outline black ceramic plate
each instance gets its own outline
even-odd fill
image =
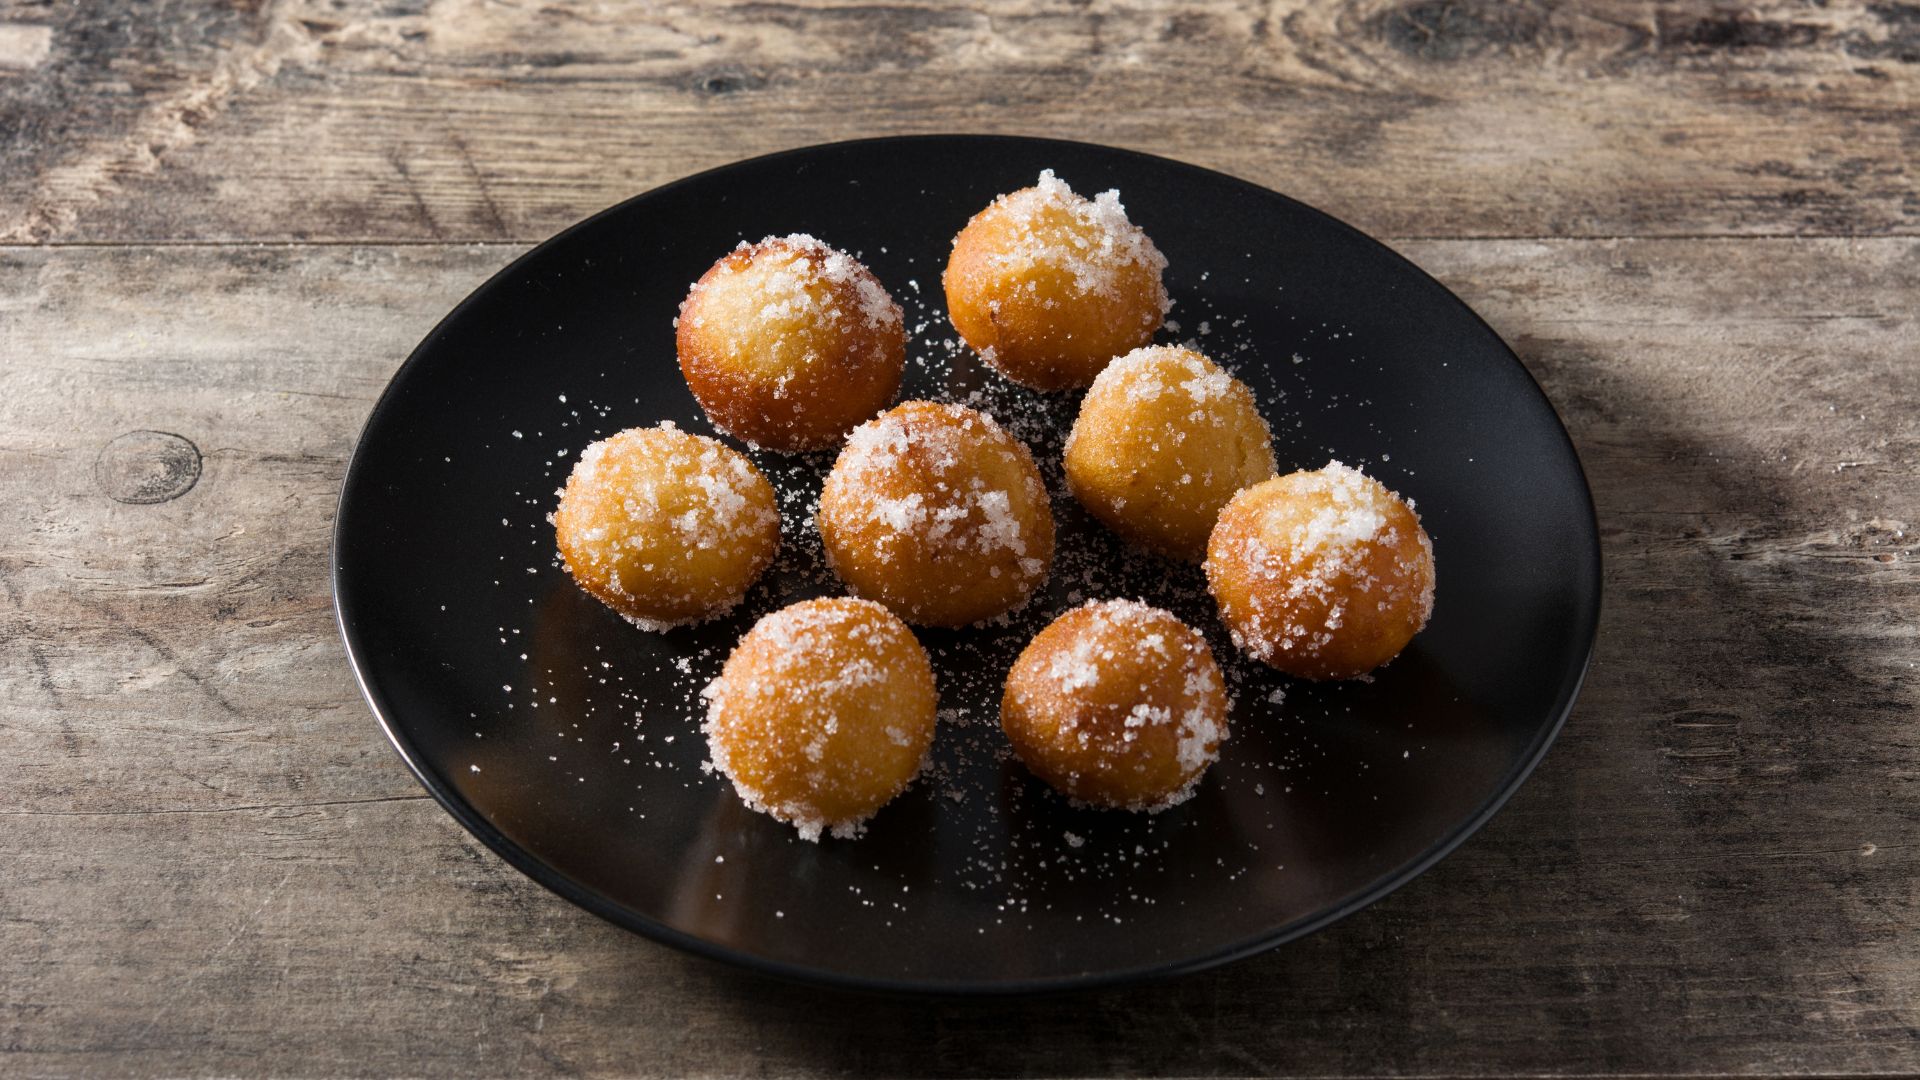
[[[413,352],[372,412],[346,477],[336,528],[335,600],[350,658],[376,715],[418,779],[466,828],[531,877],[600,916],[676,946],[784,975],[868,988],[984,992],[1101,984],[1198,969],[1278,945],[1355,911],[1423,871],[1486,821],[1538,761],[1572,706],[1593,642],[1601,588],[1593,508],[1577,458],[1548,401],[1502,341],[1458,299],[1384,246],[1294,200],[1198,167],[1096,146],[1015,138],[929,137],[845,143],[785,153],[717,169],[635,198],[570,229],[520,258],[468,298]],[[637,631],[579,591],[556,565],[547,514],[576,454],[593,438],[666,419],[710,433],[676,368],[672,320],[689,283],[739,240],[806,231],[858,254],[905,305],[912,330],[906,396],[967,400],[994,413],[1032,444],[1053,486],[1060,555],[1048,589],[1006,628],[922,634],[941,680],[943,715],[934,774],[883,810],[860,841],[800,842],[790,828],[748,811],[703,763],[697,694],[753,619],[792,600],[831,591],[805,509],[831,459],[754,455],[784,494],[786,547],[776,568],[731,618],[662,636]],[[1058,449],[1076,406],[1073,396],[1042,398],[1009,385],[951,342],[938,284],[952,235],[995,195],[1029,184],[1048,167],[1086,194],[1112,187],[1168,257],[1174,320],[1160,340],[1194,342],[1252,386],[1274,428],[1282,470],[1345,460],[1416,500],[1436,547],[1436,614],[1410,648],[1370,681],[1322,685],[1287,680],[1236,658],[1193,570],[1130,552],[1086,518],[1060,488]],[[1193,800],[1154,818],[1074,809],[1004,758],[995,712],[1002,675],[1034,630],[1082,598],[1136,596],[1171,608],[1206,633],[1235,686],[1232,738]]]

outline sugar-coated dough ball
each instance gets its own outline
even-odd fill
[[[950,316],[957,331],[987,362],[1018,383],[1044,391],[1086,386],[1114,357],[1146,343],[1162,324],[1170,304],[1161,277],[1167,261],[1146,234],[1129,220],[1116,190],[1109,190],[1088,201],[1047,170],[1035,185],[1000,197],[972,218],[956,238],[943,281]]]
[[[1053,554],[1054,528],[1048,494],[1029,450],[986,414],[961,406],[912,400],[854,429],[825,482],[817,520],[830,565],[857,595],[881,602],[910,623],[959,628],[1020,607],[1046,578]]]
[[[765,569],[779,546],[780,522],[772,486],[746,457],[716,440],[684,432],[668,422],[652,428],[631,428],[589,445],[577,459],[551,519],[562,559],[579,586],[643,629],[658,630],[707,619],[730,610]]]
[[[897,393],[906,357],[903,313],[879,281],[856,259],[810,236],[798,234],[740,246],[717,262],[690,290],[677,318],[677,353],[687,383],[716,428],[757,446],[785,452],[820,449],[836,444],[850,428],[886,407]]]
[[[1298,471],[1241,491],[1224,509],[1210,539],[1205,569],[1210,589],[1238,648],[1278,670],[1315,680],[1358,677],[1393,658],[1425,626],[1433,606],[1435,569],[1431,543],[1411,505],[1373,478],[1336,461],[1317,471]]]
[[[746,805],[797,827],[804,838],[816,841],[824,829],[844,838],[859,835],[867,818],[907,787],[925,762],[936,728],[937,693],[929,659],[911,631],[881,605],[853,598],[805,600],[765,616],[739,641],[720,674],[704,691],[709,710],[705,724],[712,764],[730,780]]]
[[[1064,464],[1070,491],[1093,516],[1128,539],[1173,558],[1199,563],[1219,512],[1238,490],[1272,477],[1276,470],[1270,432],[1249,389],[1197,351],[1173,347],[1143,347],[1104,368],[1087,393],[1065,447]]]
[[[1188,798],[1227,735],[1229,704],[1221,674],[1203,636],[1166,611],[1133,601],[1093,602],[1063,614],[1035,637],[1011,668],[1001,705],[1001,724],[1019,757],[1033,773],[1063,793],[1096,806],[1158,811]]]

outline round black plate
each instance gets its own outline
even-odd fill
[[[1595,522],[1582,468],[1551,406],[1507,346],[1457,298],[1384,246],[1298,202],[1220,174],[1150,156],[1081,144],[996,137],[922,137],[837,144],[773,155],[714,170],[629,200],[543,243],[474,292],[418,346],[374,408],[346,475],[335,538],[337,611],[351,661],[376,715],[418,779],[467,829],[532,878],[603,917],[675,946],[783,975],[867,988],[998,993],[1101,984],[1203,968],[1274,946],[1357,910],[1429,867],[1487,819],[1539,760],[1573,703],[1593,643],[1601,590]],[[912,337],[906,395],[966,400],[990,410],[1033,446],[1053,485],[1060,553],[1048,590],[1004,628],[923,634],[941,680],[943,716],[934,773],[880,813],[863,840],[802,843],[789,828],[745,810],[720,778],[704,773],[697,693],[755,617],[803,596],[829,592],[806,507],[831,459],[754,455],[784,494],[786,543],[780,563],[731,618],[662,636],[635,630],[579,591],[556,565],[547,514],[577,452],[595,437],[665,419],[710,433],[676,368],[672,320],[689,283],[740,239],[805,231],[858,254],[906,306]],[[1088,520],[1061,490],[1057,455],[1077,401],[1013,388],[952,342],[938,287],[952,235],[996,194],[1029,184],[1046,167],[1089,195],[1112,186],[1168,257],[1174,321],[1160,339],[1195,343],[1252,386],[1273,426],[1282,470],[1345,460],[1416,500],[1436,549],[1439,587],[1431,626],[1374,679],[1324,686],[1288,680],[1239,660],[1206,599],[1198,572],[1132,553]],[[1134,595],[1169,607],[1205,631],[1235,684],[1234,734],[1192,801],[1153,818],[1074,809],[1005,759],[995,713],[1003,672],[1036,628],[1082,598]]]

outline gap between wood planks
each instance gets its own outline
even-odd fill
[[[245,240],[183,240],[0,242],[0,253],[74,249],[204,249],[317,248],[350,247],[370,248],[481,247],[524,248],[542,243],[551,237],[532,239],[463,239],[430,237],[410,239],[355,239],[299,240],[277,239]],[[1487,243],[1520,242],[1558,243],[1663,242],[1827,241],[1838,240],[1867,241],[1920,239],[1920,230],[1870,233],[1817,232],[1592,234],[1399,234],[1370,236],[1380,243]]]
[[[146,808],[123,810],[0,810],[0,817],[103,817],[126,816],[135,817],[177,814],[216,814],[367,805],[428,800],[432,797],[427,792],[366,798],[297,803],[275,803],[220,807],[192,808]]]

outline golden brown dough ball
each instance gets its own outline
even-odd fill
[[[1241,491],[1224,509],[1210,539],[1205,569],[1210,589],[1239,649],[1277,669],[1314,680],[1357,677],[1392,659],[1425,625],[1432,610],[1435,573],[1431,542],[1410,504],[1366,474],[1335,461],[1319,471],[1298,471]]]
[[[881,605],[853,598],[804,600],[763,617],[737,644],[719,676],[704,692],[709,707],[705,727],[712,761],[749,807],[796,826],[804,839],[817,840],[824,829],[839,837],[858,836],[867,818],[902,791],[921,769],[934,736],[938,695],[928,657],[910,630]]]
[[[551,519],[563,561],[579,586],[643,629],[660,630],[717,616],[734,607],[772,559],[780,543],[779,517],[772,487],[749,459],[716,440],[684,432],[668,422],[657,427],[628,429],[588,446],[577,460]]]
[[[917,401],[904,403],[859,427],[851,435],[823,486],[818,521],[830,565],[856,594],[881,602],[912,623],[958,628],[1020,607],[1047,576],[1053,554],[1054,527],[1047,493],[1029,450],[984,413],[961,406]]]
[[[1162,324],[1170,304],[1161,277],[1167,261],[1144,232],[1130,222],[1115,190],[1110,190],[1089,201],[1047,170],[1035,186],[1004,195],[973,217],[956,237],[943,282],[950,316],[957,331],[987,362],[1018,383],[1044,391],[1086,386],[1112,358],[1146,343]]]
[[[1002,701],[1000,721],[1016,752],[1031,771],[1059,791],[1096,806],[1156,811],[1186,800],[1228,735],[1228,701],[1221,674],[1203,637],[1172,614],[1132,600],[1093,602],[1065,613],[1037,635],[1011,667]]]
[[[1197,351],[1172,347],[1146,347],[1118,359],[1101,372],[1086,395],[1065,447],[1064,464],[1070,491],[1093,516],[1128,539],[1173,558],[1197,563],[1205,556],[1207,540],[1221,509],[1238,490],[1274,476],[1276,469],[1269,430],[1249,389]]]
[[[678,358],[688,385],[716,427],[755,446],[786,452],[820,449],[833,445],[853,426],[889,405],[898,389],[906,357],[903,312],[868,269],[852,257],[810,236],[799,234],[742,245],[718,261],[691,289],[676,320]]]

